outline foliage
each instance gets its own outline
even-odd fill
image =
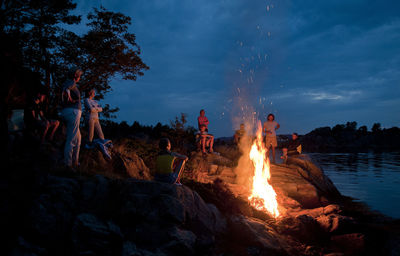
[[[19,43],[15,47],[22,57],[22,63],[31,70],[39,73],[44,84],[51,89],[52,103],[56,105],[61,90],[61,86],[66,79],[66,75],[71,68],[77,66],[84,71],[80,84],[80,90],[85,91],[93,88],[97,90],[98,98],[102,99],[106,93],[111,90],[110,80],[116,76],[129,80],[136,80],[138,76],[142,76],[144,70],[150,69],[140,58],[141,51],[136,41],[135,34],[128,31],[131,24],[131,18],[121,13],[109,11],[102,7],[98,9],[94,8],[92,12],[87,15],[87,32],[80,35],[68,29],[68,25],[77,25],[81,23],[81,17],[70,13],[76,9],[76,4],[69,0],[28,0],[24,1],[14,0],[0,1],[0,31],[2,38],[11,38],[11,41]],[[104,112],[110,116],[118,110],[107,106]]]

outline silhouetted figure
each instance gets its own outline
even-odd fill
[[[273,114],[269,114],[266,122],[264,122],[263,128],[265,135],[265,144],[268,151],[267,152],[267,156],[269,157],[270,148],[272,148],[272,153],[273,159],[272,157],[272,162],[275,163],[275,149],[277,146],[276,130],[280,128],[280,125],[275,121],[275,117]]]
[[[85,106],[86,116],[88,127],[89,138],[88,139],[90,143],[93,141],[94,133],[95,130],[98,136],[101,140],[104,140],[104,135],[99,121],[99,117],[98,113],[102,111],[102,107],[94,100],[95,94],[95,90],[93,89],[89,91],[88,96],[85,100],[84,102]]]
[[[81,99],[80,92],[77,86],[83,72],[79,68],[74,68],[69,72],[67,81],[63,84],[62,103],[63,108],[62,111],[62,115],[66,123],[67,130],[66,133],[66,141],[64,151],[64,159],[66,166],[73,168],[79,167],[79,154],[81,142],[81,134],[79,129],[81,114],[82,114]]]
[[[240,125],[240,129],[235,131],[234,138],[234,143],[238,145],[241,139],[246,135],[245,126],[243,123],[241,124]]]
[[[283,154],[282,158],[286,163],[287,158],[290,157],[296,156],[301,154],[302,150],[302,147],[300,142],[298,138],[298,134],[297,133],[293,133],[292,135],[292,139],[289,142],[282,150]]]
[[[45,99],[46,95],[42,93],[38,93],[36,97],[30,102],[28,104],[24,112],[24,120],[27,130],[33,132],[38,129],[41,139],[41,143],[44,143],[48,130],[52,128],[50,133],[49,140],[52,141],[55,133],[59,125],[59,120],[48,120],[44,113],[44,106],[43,106]]]
[[[162,138],[159,143],[160,151],[156,161],[156,167],[155,180],[157,181],[174,184],[181,185],[180,180],[182,173],[185,164],[188,159],[188,157],[184,155],[181,155],[175,152],[171,152],[171,144],[168,138]]]

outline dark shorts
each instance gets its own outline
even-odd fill
[[[157,181],[161,182],[168,183],[172,184],[176,182],[178,178],[178,174],[176,173],[171,173],[169,174],[156,174],[154,179]]]

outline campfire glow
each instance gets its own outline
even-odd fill
[[[263,142],[261,121],[258,121],[257,136],[251,148],[249,156],[252,161],[255,168],[254,172],[253,181],[251,194],[248,198],[251,205],[255,208],[262,211],[266,211],[275,217],[279,217],[278,204],[276,198],[276,193],[272,186],[269,183],[270,177],[270,167],[269,160],[266,155],[267,150]]]

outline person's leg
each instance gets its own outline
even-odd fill
[[[272,150],[272,163],[275,163],[275,147],[273,146],[271,146]]]
[[[211,135],[209,138],[209,148],[210,152],[213,152],[213,146],[214,140],[214,136]]]
[[[50,125],[51,126],[53,126],[53,128],[50,135],[50,141],[52,141],[54,137],[54,135],[59,126],[60,122],[57,120],[51,120]]]
[[[75,134],[74,133],[74,129],[75,117],[73,111],[73,109],[69,108],[67,108],[63,110],[62,114],[66,124],[66,141],[64,149],[64,161],[66,166],[68,166],[72,167],[72,158],[73,146],[72,141]]]
[[[41,143],[44,143],[46,135],[47,135],[48,130],[50,126],[50,125],[49,121],[45,120],[47,121],[42,121],[43,129],[44,127],[43,133],[41,139]]]
[[[94,126],[94,127],[96,130],[96,132],[98,136],[101,140],[104,140],[104,135],[102,131],[101,125],[99,121],[99,119],[95,119]]]
[[[79,165],[79,156],[81,141],[81,135],[79,127],[80,123],[81,114],[81,110],[75,109],[74,110],[75,117],[74,124],[74,129],[73,146],[72,164],[76,167]]]
[[[183,171],[186,161],[187,160],[177,159],[174,161],[178,161],[174,170],[174,174],[175,173],[177,174],[177,178],[175,182],[178,183],[180,183],[180,179],[182,175]]]
[[[205,151],[206,145],[206,136],[202,136],[201,139],[202,152],[205,153],[206,153],[206,149]]]
[[[88,138],[89,142],[92,142],[94,135],[94,129],[95,123],[95,119],[91,118],[89,118],[88,123]]]

